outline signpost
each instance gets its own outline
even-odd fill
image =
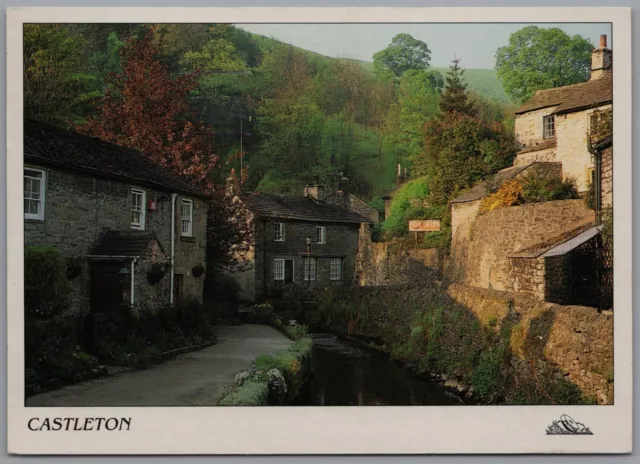
[[[409,220],[408,227],[410,232],[414,232],[416,244],[418,241],[418,232],[433,232],[440,231],[440,220]]]

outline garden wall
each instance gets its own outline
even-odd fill
[[[509,256],[522,249],[535,244],[540,243],[593,221],[595,212],[587,208],[583,199],[528,204],[494,210],[478,216],[472,221],[466,221],[456,227],[452,238],[450,274],[456,280],[471,286],[499,290],[513,290],[511,267]]]

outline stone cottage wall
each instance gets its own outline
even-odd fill
[[[549,162],[556,161],[556,147],[540,150],[519,154],[516,157],[513,164],[515,166],[519,166],[528,164],[532,163],[536,161],[542,161]]]
[[[509,273],[511,278],[506,280],[505,287],[506,291],[530,295],[540,300],[544,300],[545,292],[545,267],[543,258],[509,258]]]
[[[519,148],[527,147],[538,144],[544,140],[543,135],[543,118],[555,111],[556,107],[549,107],[517,115],[516,116],[514,126],[516,142]]]
[[[46,186],[45,215],[44,221],[25,219],[25,245],[52,245],[59,249],[64,256],[86,258],[104,232],[109,229],[125,231],[130,230],[131,218],[130,191],[131,187],[140,188],[146,191],[147,199],[155,199],[157,203],[156,211],[147,213],[145,230],[154,232],[166,254],[170,253],[171,204],[169,193],[159,191],[105,178],[96,178],[83,173],[47,168]],[[184,242],[180,239],[180,228],[179,208],[177,208],[176,231],[176,274],[183,274],[185,294],[202,299],[202,277],[195,279],[190,271],[195,264],[204,263],[206,242],[206,201],[194,198],[194,237]],[[90,261],[83,258],[81,275],[72,281],[72,312],[88,311],[90,300]],[[176,201],[177,205],[182,197],[178,196]],[[165,298],[168,303],[168,289]]]
[[[510,274],[511,266],[509,256],[526,245],[538,243],[593,221],[593,211],[587,208],[583,200],[566,200],[560,201],[528,204],[507,208],[501,208],[479,216],[470,224],[463,228],[458,228],[452,240],[451,259],[451,267],[452,277],[471,286],[501,290],[506,290],[513,287]]]
[[[294,271],[293,282],[299,285],[307,285],[312,287],[325,286],[339,286],[350,285],[353,281],[356,257],[358,249],[358,235],[360,224],[337,224],[282,220],[268,219],[256,220],[255,229],[254,287],[256,299],[276,291],[284,285],[282,281],[275,281],[273,277],[273,259],[292,259],[294,263]],[[316,281],[304,281],[305,261],[307,255],[306,237],[311,237],[311,258],[316,258]],[[342,280],[330,280],[330,258],[342,258]],[[275,241],[275,222],[285,222],[285,242],[279,242]],[[320,244],[316,243],[316,226],[326,226],[326,244]]]
[[[609,147],[603,151],[602,156],[602,205],[604,208],[613,206],[613,147]]]

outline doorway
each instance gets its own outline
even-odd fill
[[[284,260],[284,283],[287,284],[293,283],[294,271],[294,261],[292,260]]]

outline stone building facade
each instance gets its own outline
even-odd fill
[[[25,121],[24,155],[25,159],[25,245],[54,246],[65,257],[79,266],[79,274],[71,280],[72,296],[72,312],[106,311],[120,304],[132,304],[136,306],[156,306],[187,298],[202,300],[204,276],[194,277],[193,267],[205,266],[207,199],[203,194],[166,169],[153,163],[141,154],[97,139],[30,121]],[[166,275],[154,286],[149,283],[147,273],[155,265],[164,267]],[[174,259],[171,261],[172,237],[174,241]],[[172,198],[175,212],[172,231]]]
[[[250,219],[253,225],[252,243],[245,257],[249,269],[231,274],[241,287],[241,299],[252,302],[277,295],[279,291],[288,286],[324,287],[349,285],[353,282],[358,248],[359,231],[361,224],[373,224],[372,220],[338,204],[328,203],[316,200],[307,187],[305,196],[299,197],[257,193],[237,195],[250,212]]]
[[[588,82],[537,91],[529,100],[516,110],[515,129],[516,141],[520,150],[514,162],[516,166],[537,161],[557,161],[562,163],[563,177],[575,178],[579,192],[587,191],[590,183],[594,182],[594,161],[587,144],[588,135],[595,125],[598,113],[611,111],[613,94],[612,81],[612,52],[607,47],[606,36],[602,35],[599,48],[593,50],[591,78]]]

